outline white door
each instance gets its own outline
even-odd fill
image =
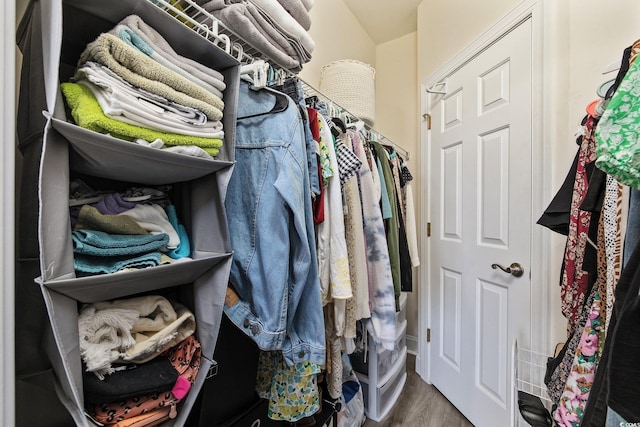
[[[429,94],[431,115],[429,184],[431,224],[429,278],[431,343],[429,364],[431,381],[474,425],[492,427],[509,426],[512,394],[512,369],[510,355],[512,339],[517,336],[520,346],[526,347],[530,337],[530,282],[531,184],[532,99],[531,18],[527,20],[447,77],[446,95]],[[513,263],[519,263],[525,271],[520,277],[492,268],[492,263],[508,268]]]

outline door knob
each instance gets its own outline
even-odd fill
[[[524,268],[518,263],[513,263],[508,267],[506,268],[498,264],[493,264],[491,265],[492,269],[498,269],[498,268],[503,271],[514,276],[515,277],[521,277],[524,273]]]

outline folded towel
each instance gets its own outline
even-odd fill
[[[123,215],[103,214],[93,206],[87,205],[82,205],[76,222],[73,230],[79,230],[84,229],[100,231],[111,234],[134,235],[145,235],[150,233],[137,223],[135,219],[130,216]]]
[[[307,31],[311,28],[311,19],[308,10],[302,0],[277,0],[280,5]]]
[[[303,4],[307,11],[309,11],[313,8],[314,4],[314,0],[301,0]]]
[[[142,37],[132,29],[125,25],[119,24],[108,33],[115,35],[140,52],[148,56],[152,59],[190,81],[200,86],[210,92],[214,95],[222,99],[223,95],[219,89],[201,79],[193,73],[194,70],[186,71],[177,64],[164,57],[159,53]]]
[[[213,157],[201,148],[196,146],[173,146],[167,147],[161,140],[157,140],[150,142],[140,139],[136,139],[134,142],[141,145],[156,149],[161,149],[165,151],[181,154],[190,156],[203,158],[209,160]]]
[[[211,68],[199,62],[183,56],[179,55],[159,33],[153,28],[148,25],[137,15],[130,15],[119,23],[130,28],[146,40],[153,49],[185,70],[193,73],[194,75],[215,87],[221,91],[225,91],[224,75],[218,71]]]
[[[222,144],[222,140],[215,138],[205,138],[160,132],[125,123],[106,117],[102,111],[96,99],[87,87],[73,83],[62,83],[61,89],[72,111],[72,115],[76,123],[81,127],[129,141],[139,138],[152,142],[159,138],[167,145],[194,145],[204,149],[212,156],[216,157]]]
[[[163,97],[135,87],[103,65],[92,61],[88,61],[77,69],[72,81],[87,80],[110,93],[112,97],[124,106],[131,105],[132,109],[138,110],[142,113],[154,115],[162,115],[164,120],[178,127],[182,127],[186,125],[221,130],[222,126],[220,121],[210,121],[204,113],[197,109],[175,103]]]
[[[180,303],[173,303],[176,314],[176,319],[170,322],[166,322],[163,328],[156,331],[150,331],[142,328],[138,328],[137,324],[131,329],[136,342],[133,346],[127,349],[121,359],[121,361],[129,363],[144,363],[154,358],[166,350],[176,345],[188,337],[194,334],[196,326],[193,313]]]
[[[82,66],[85,62],[90,61],[101,63],[113,71],[125,80],[137,87],[162,96],[172,101],[201,110],[212,120],[221,120],[224,105],[221,99],[202,88],[163,66],[147,56],[141,53],[117,37],[111,34],[103,33],[94,41],[87,45],[80,58],[77,66]]]
[[[265,36],[264,32],[253,24],[247,15],[248,13],[246,4],[242,3],[237,3],[225,5],[223,0],[212,0],[202,5],[206,11],[210,13],[228,27],[254,47],[267,55],[280,65],[288,70],[297,71],[301,70],[301,64],[299,60],[284,52],[282,47],[272,42]],[[211,24],[206,22],[209,18],[205,15],[203,15],[204,20],[203,24]]]
[[[118,235],[92,230],[77,230],[72,232],[72,238],[74,254],[90,255],[107,257],[112,256],[131,256],[160,250],[162,248],[166,247],[169,239],[167,234],[129,235]]]
[[[177,232],[169,221],[167,214],[163,208],[156,204],[137,204],[134,208],[117,215],[120,216],[126,216],[133,219],[143,228],[150,233],[156,235],[166,234],[169,238],[167,245],[167,249],[174,249],[179,246],[180,240]]]
[[[172,225],[178,232],[180,240],[180,244],[175,249],[167,251],[167,253],[171,258],[178,259],[191,256],[190,241],[187,232],[184,226],[178,222],[178,220],[175,206],[170,204],[167,208],[167,214],[169,221]]]
[[[80,355],[85,363],[87,372],[94,372],[100,379],[116,370],[110,365],[119,358],[121,353],[136,342],[130,332],[133,325],[139,316],[139,312],[128,308],[120,309],[116,307],[109,311],[103,310],[99,312],[93,305],[89,304],[81,308],[78,318]]]
[[[291,57],[298,60],[302,64],[308,62],[311,58],[311,54],[305,50],[299,40],[288,33],[269,16],[252,3],[246,3],[247,16],[254,26],[273,44],[280,48]]]
[[[305,49],[311,54],[315,48],[315,44],[312,38],[305,30],[285,9],[277,0],[250,0],[248,1],[254,4],[277,22],[281,28],[301,42]]]
[[[177,303],[172,304],[165,298],[158,295],[146,296],[87,304],[81,308],[78,319],[81,356],[87,367],[87,371],[96,373],[99,377],[115,372],[112,362],[145,363],[195,333],[195,320],[193,315],[184,305]]]
[[[74,254],[74,268],[78,277],[82,277],[101,274],[109,274],[128,269],[139,269],[157,266],[161,264],[161,252],[149,252],[140,255],[132,256],[97,256],[78,254]]]
[[[102,214],[107,215],[114,215],[135,207],[135,203],[124,200],[120,193],[114,193],[103,196],[101,200],[93,206]]]
[[[85,86],[90,89],[97,101],[105,116],[129,124],[160,132],[164,132],[189,136],[208,138],[217,138],[221,139],[225,136],[223,130],[215,130],[210,127],[199,127],[181,123],[176,124],[173,120],[166,120],[161,111],[149,112],[144,110],[153,110],[152,105],[145,109],[139,108],[145,106],[145,102],[139,99],[131,99],[122,103],[118,98],[122,97],[115,91],[98,86],[86,80],[78,80],[77,83]]]
[[[288,43],[290,47],[294,52],[293,57],[298,58],[301,63],[306,63],[310,61],[311,57],[311,52],[305,48],[305,47],[296,35],[293,35],[281,25],[270,15],[261,8],[255,4],[247,3],[248,10],[255,9],[254,16],[259,15],[261,20],[265,22],[267,26],[278,32]]]

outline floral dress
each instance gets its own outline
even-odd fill
[[[580,312],[583,305],[589,280],[589,273],[583,269],[583,263],[591,219],[591,212],[580,210],[580,206],[587,192],[589,183],[586,168],[587,164],[595,161],[595,137],[594,132],[597,121],[594,117],[589,117],[585,126],[585,134],[582,141],[579,153],[576,175],[572,198],[569,228],[564,258],[564,268],[561,283],[561,307],[563,315],[568,319],[571,331],[576,327],[580,316]]]

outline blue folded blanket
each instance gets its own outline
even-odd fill
[[[97,256],[106,257],[127,256],[132,257],[141,254],[158,251],[169,243],[169,237],[166,233],[143,235],[132,235],[110,234],[104,232],[92,230],[77,230],[72,233],[73,248],[74,254],[92,255]]]
[[[74,268],[78,277],[92,275],[113,273],[128,268],[135,268],[139,269],[149,267],[159,266],[161,261],[161,256],[160,252],[152,252],[133,257],[127,256],[108,256],[110,257],[75,254],[74,259]]]

